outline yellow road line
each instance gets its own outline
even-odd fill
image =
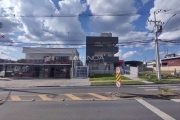
[[[78,97],[71,94],[65,94],[65,95],[73,100],[82,100],[82,99]]]
[[[39,95],[39,97],[43,100],[48,101],[50,101],[53,100],[45,95]]]
[[[110,98],[104,96],[94,93],[87,93],[89,94],[96,97],[101,99],[104,100],[110,100]]]
[[[12,101],[21,101],[20,97],[15,95],[11,96],[10,96]]]

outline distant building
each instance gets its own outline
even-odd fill
[[[74,76],[75,71],[74,71],[77,66],[82,66],[82,62],[79,60],[74,60],[75,55],[76,56],[79,57],[79,53],[78,53],[77,49],[73,48],[45,48],[33,47],[35,48],[29,47],[24,47],[23,50],[23,54],[24,52],[26,56],[25,59],[21,59],[16,62],[18,63],[12,63],[8,62],[8,63],[1,62],[0,64],[3,65],[5,73],[5,77],[19,77],[38,78],[71,78],[69,77]]]
[[[147,68],[152,68],[156,67],[156,60],[151,60],[153,61],[146,62]]]
[[[180,66],[180,56],[173,53],[174,54],[170,54],[166,55],[162,60],[161,58],[161,62],[162,66],[166,66],[164,67],[169,66]]]
[[[17,62],[12,60],[6,59],[1,59],[0,57],[0,71],[3,71],[3,64],[6,63],[14,63]]]
[[[118,42],[118,37],[112,37],[112,33],[101,33],[101,35],[99,36],[87,36],[86,39],[86,57],[87,55],[86,63],[89,67],[90,72],[95,73],[115,73],[115,71],[114,64],[118,62],[119,61],[119,57],[113,56],[119,51],[119,47],[116,46],[116,45]]]

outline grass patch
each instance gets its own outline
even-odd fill
[[[152,82],[159,84],[157,83],[161,84],[162,83],[180,83],[180,77],[179,76],[171,75],[166,75],[168,74],[162,75],[162,80],[160,81],[159,82],[155,74],[139,74],[139,78]]]
[[[115,80],[114,82],[108,82],[104,81],[106,82],[91,82],[91,85],[94,86],[105,86],[112,85],[116,85],[116,84]],[[121,81],[122,85],[132,85],[143,84],[145,84],[139,81],[122,81],[122,83]]]
[[[116,80],[116,76],[111,74],[95,74],[93,78],[90,78],[90,81],[97,81],[100,80],[98,81],[107,80]],[[121,76],[121,80],[131,80],[131,79],[124,76]]]

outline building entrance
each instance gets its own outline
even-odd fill
[[[33,77],[39,77],[40,69],[40,67],[35,67],[34,71],[36,72],[34,74],[36,75]]]
[[[55,67],[51,67],[50,70],[50,77],[54,77]]]

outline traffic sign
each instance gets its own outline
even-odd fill
[[[116,81],[120,81],[121,79],[121,74],[116,73]]]
[[[120,67],[116,67],[116,73],[120,74]]]
[[[121,83],[118,81],[117,80],[116,85],[119,89],[121,87]]]

